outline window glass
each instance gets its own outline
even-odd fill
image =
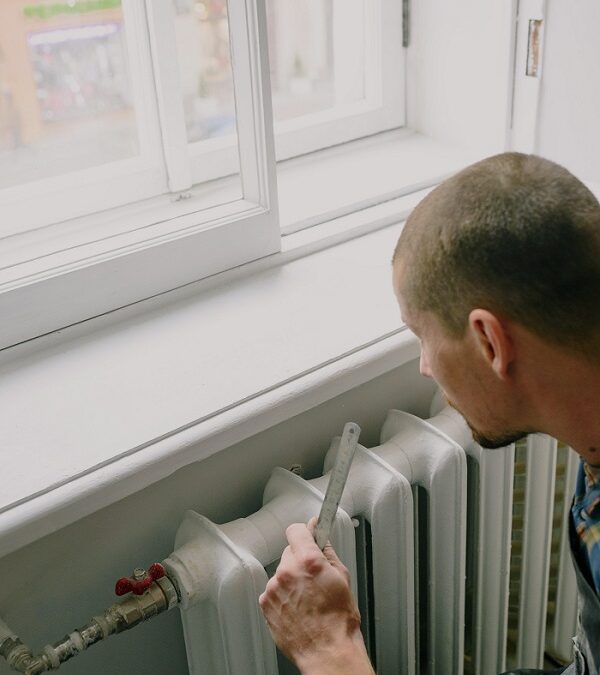
[[[220,136],[232,136],[236,134],[233,76],[230,53],[229,30],[226,0],[173,0],[176,14],[176,26],[179,69],[188,142],[192,143]]]
[[[365,98],[365,39],[364,0],[267,0],[267,11],[269,50],[274,117],[279,122],[358,102]]]
[[[0,0],[0,188],[95,166],[135,156],[140,152],[125,42],[125,29],[120,0],[70,0],[66,2],[43,2],[39,0]]]

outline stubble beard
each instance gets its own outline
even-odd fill
[[[471,431],[474,441],[483,448],[490,449],[496,449],[505,447],[514,443],[526,437],[531,431],[506,430],[498,433],[492,434],[484,432],[473,426],[463,413],[451,400],[446,397],[447,403],[453,408],[459,412],[465,421]]]

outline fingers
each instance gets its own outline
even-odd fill
[[[260,607],[264,610],[273,605],[274,601],[277,596],[279,585],[276,577],[272,577],[267,583],[264,592],[260,595],[258,600]]]
[[[287,586],[291,582],[293,577],[302,570],[311,575],[317,575],[324,567],[326,561],[343,576],[346,582],[350,585],[350,575],[348,570],[338,557],[329,541],[322,552],[316,544],[311,531],[316,523],[316,519],[312,518],[307,525],[299,524],[290,525],[287,529],[286,534],[290,545],[285,549],[277,573],[280,583]]]
[[[323,554],[330,564],[330,565],[338,570],[342,573],[348,584],[350,584],[350,574],[346,566],[342,562],[337,555],[330,542],[328,542],[323,550]]]
[[[289,526],[286,531],[286,537],[294,554],[299,555],[307,551],[312,551],[316,549],[320,554],[320,550],[314,540],[314,536],[306,525],[302,523],[296,523]]]
[[[330,542],[328,541],[323,550],[323,554],[328,561],[335,566],[341,566],[343,565],[341,561],[337,555]]]
[[[299,571],[298,563],[289,545],[283,552],[278,566],[275,575],[281,586],[286,588],[292,584]]]
[[[344,568],[343,564],[340,560],[332,546],[330,541],[328,541],[325,546],[322,552],[326,559],[334,566]],[[317,523],[317,517],[313,516],[307,524],[307,528],[313,537],[314,539],[314,534]]]
[[[286,533],[290,546],[292,552],[297,562],[298,566],[310,575],[316,575],[323,569],[327,562],[325,557],[317,545],[312,535],[306,525],[302,524],[293,524],[287,528]]]
[[[311,535],[314,519],[308,525],[300,524],[291,525],[286,532],[290,544],[284,550],[274,576],[268,580],[264,591],[259,598],[259,604],[273,637],[284,653],[295,654],[299,646],[318,639],[330,640],[325,628],[329,626],[351,625],[353,631],[360,623],[360,616],[352,597],[349,573],[329,543],[323,555]]]
[[[289,544],[284,550],[280,559],[280,562],[278,566],[278,569],[283,566],[287,567],[291,567],[295,564],[295,560],[293,552]]]

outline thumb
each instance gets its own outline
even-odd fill
[[[345,567],[337,555],[330,542],[328,541],[323,549],[323,553],[326,558],[332,566],[342,569],[345,569]],[[312,535],[315,536],[315,531],[318,520],[316,515],[309,520],[307,524],[307,528]]]
[[[337,555],[335,551],[330,542],[327,542],[323,550],[324,555],[331,565],[339,569],[345,569],[345,567]]]
[[[333,548],[329,541],[323,549],[323,554],[329,563],[345,580],[349,588],[351,584],[351,579],[349,571],[339,558]]]

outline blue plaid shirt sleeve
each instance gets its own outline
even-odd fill
[[[584,572],[600,598],[600,469],[594,468],[582,461],[580,465],[576,483],[575,494],[572,509],[572,514],[580,548],[579,552],[581,560],[585,568]]]

